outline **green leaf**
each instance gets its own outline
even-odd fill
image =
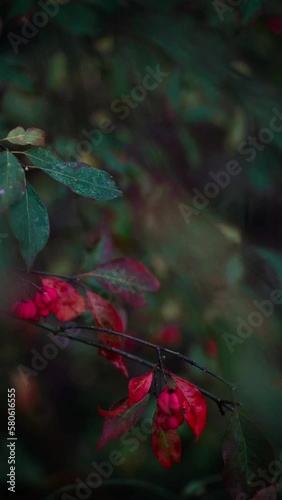
[[[26,15],[35,2],[35,0],[15,0],[11,3],[11,7],[9,8],[8,15],[8,19],[10,19],[21,16],[25,14]]]
[[[4,212],[8,207],[12,205],[16,202],[23,196],[25,189],[25,179],[23,170],[20,164],[17,159],[12,153],[7,151],[0,153],[0,213]]]
[[[222,449],[225,466],[224,471],[224,478],[227,490],[231,498],[235,500],[243,493],[247,494],[250,498],[260,491],[263,482],[260,481],[259,470],[267,471],[268,475],[272,475],[269,466],[275,460],[275,456],[271,446],[259,429],[249,420],[242,414],[236,411],[229,421],[229,425],[224,437]],[[267,485],[263,484],[263,488]]]
[[[82,196],[98,200],[111,200],[121,195],[112,177],[106,172],[97,169],[87,164],[79,162],[65,162],[61,160],[49,150],[40,148],[26,151],[26,156],[31,160],[34,166],[39,168],[56,180],[69,187],[74,192]]]
[[[10,131],[5,139],[6,140],[13,144],[22,145],[28,145],[28,144],[36,146],[44,146],[45,142],[45,134],[43,130],[36,128],[29,128],[25,131],[23,127],[20,126]]]
[[[58,12],[54,18],[54,22],[62,27],[67,33],[71,33],[73,35],[83,36],[88,35],[96,35],[102,30],[103,26],[101,18],[95,10],[89,6],[80,3],[78,4],[71,3],[61,6]]]
[[[7,83],[14,88],[22,90],[22,91],[31,92],[34,90],[34,83],[31,78],[21,67],[17,58],[14,59],[9,56],[9,58],[5,57],[5,55],[0,55],[0,65],[1,69],[0,78],[0,83]]]
[[[15,205],[11,208],[9,221],[11,229],[14,235],[20,242],[22,255],[29,269],[31,267],[38,253],[43,249],[47,242],[49,237],[49,222],[47,210],[35,191],[30,184],[27,183],[27,188],[24,197]]]
[[[280,157],[271,150],[266,148],[258,153],[256,157],[249,166],[247,171],[249,179],[250,184],[253,189],[258,192],[267,193],[265,192],[271,193],[271,189],[272,191],[279,180],[279,178],[281,169],[280,164]]]

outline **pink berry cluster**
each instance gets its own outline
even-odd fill
[[[37,292],[32,300],[23,301],[14,303],[11,308],[12,313],[19,319],[31,319],[34,321],[39,321],[41,317],[46,318],[51,312],[55,302],[58,298],[58,294],[56,290],[50,287],[44,286]]]
[[[174,389],[170,387],[166,387],[159,395],[157,401],[157,405],[156,424],[159,429],[166,431],[173,429],[177,429],[184,421],[183,397],[181,392],[177,387]]]

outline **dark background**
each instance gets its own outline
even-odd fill
[[[256,151],[253,161],[239,149],[249,136],[258,137],[262,128],[269,128],[276,108],[282,115],[281,85],[282,7],[279,1],[241,1],[234,7],[226,0],[220,15],[218,3],[208,1],[166,0],[155,2],[143,0],[75,0],[55,5],[56,13],[43,18],[43,27],[33,29],[44,2],[14,0],[1,2],[0,21],[0,139],[16,126],[41,128],[46,131],[47,141],[64,159],[84,161],[112,174],[124,195],[121,199],[100,203],[78,198],[43,174],[30,172],[28,176],[47,206],[51,223],[51,239],[35,263],[34,269],[69,275],[99,261],[101,251],[99,241],[112,237],[113,257],[129,256],[144,262],[161,281],[160,292],[147,296],[148,306],[135,310],[121,302],[115,303],[127,316],[129,333],[154,341],[165,326],[173,325],[180,329],[182,341],[175,347],[238,385],[235,397],[244,404],[244,409],[281,454],[281,306],[276,305],[272,314],[243,342],[230,348],[225,333],[235,335],[239,316],[246,320],[255,309],[253,302],[269,299],[272,289],[281,289],[282,265],[281,187],[282,131],[275,132],[270,142]],[[74,343],[61,350],[55,358],[26,378],[22,376],[22,366],[34,370],[34,349],[41,355],[45,346],[53,342],[42,330],[1,319],[0,361],[1,413],[3,417],[3,444],[0,455],[3,491],[1,498],[6,498],[6,390],[13,385],[17,390],[17,492],[12,498],[60,499],[62,493],[53,493],[74,483],[77,477],[84,481],[94,469],[91,463],[107,461],[111,450],[119,450],[125,459],[89,498],[142,497],[229,499],[222,480],[221,441],[227,422],[212,402],[208,402],[208,424],[198,443],[194,445],[191,430],[182,429],[183,461],[167,472],[156,461],[147,437],[134,453],[119,441],[94,451],[103,425],[96,406],[107,408],[126,394],[127,381],[108,363],[98,357],[95,349]],[[194,189],[204,193],[212,172],[226,171],[226,163],[237,160],[241,170],[198,214],[194,213],[187,224],[178,205],[193,207]],[[230,398],[230,392],[217,381],[176,360],[166,360],[171,369],[219,396]],[[158,67],[168,75],[141,100],[134,91],[148,73],[148,66],[154,71]],[[23,267],[16,244],[8,235],[0,245],[9,245],[12,262]],[[118,111],[114,102],[131,95],[133,106]],[[142,374],[142,368],[128,363],[130,377]],[[1,219],[0,234],[9,234],[5,215]],[[111,133],[101,132],[105,118],[111,121]],[[152,355],[145,350],[142,354],[152,360]],[[7,290],[1,286],[1,297]],[[153,485],[164,490],[151,490]]]

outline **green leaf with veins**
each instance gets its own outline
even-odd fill
[[[44,205],[39,197],[30,184],[27,183],[25,194],[19,202],[11,208],[9,221],[11,229],[15,237],[19,240],[21,248],[21,253],[27,265],[28,269],[30,269],[37,255],[45,246],[48,240],[50,231],[48,214]]]
[[[65,162],[58,158],[53,152],[48,149],[37,148],[30,150],[25,153],[35,167],[39,168],[56,180],[68,187],[74,192],[82,196],[98,200],[110,200],[122,195],[110,174],[101,170],[95,168],[87,164],[79,162]]]
[[[15,156],[11,152],[5,151],[0,153],[0,213],[4,212],[5,210],[16,202],[24,195],[25,187],[25,179],[24,172],[19,162]]]

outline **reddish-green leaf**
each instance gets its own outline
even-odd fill
[[[142,417],[146,409],[149,399],[150,395],[149,394],[140,401],[129,408],[124,412],[120,414],[113,418],[105,418],[102,435],[97,445],[97,449],[102,447],[109,442],[120,437],[123,433],[127,431],[136,424],[138,420]]]
[[[45,133],[43,130],[36,128],[29,128],[26,130],[22,127],[19,126],[14,129],[10,131],[5,139],[13,144],[22,145],[44,146],[45,142]]]
[[[123,398],[122,400],[115,404],[109,409],[111,410],[104,410],[99,407],[98,406],[98,411],[101,416],[112,418],[117,416],[123,413],[131,406],[129,403],[129,399],[127,398]]]
[[[119,315],[113,306],[106,300],[97,294],[88,290],[86,292],[87,304],[93,318],[97,325],[103,328],[114,330],[119,332],[123,331],[122,321]]]
[[[154,453],[156,457],[163,467],[167,469],[171,468],[174,463],[180,462],[182,449],[181,440],[177,431],[175,430],[164,431],[157,428],[155,422],[156,413],[155,411],[154,420],[154,424],[152,436],[152,446]]]
[[[246,494],[246,499],[251,498],[256,494],[258,494],[261,488],[265,489],[266,485],[258,475],[258,470],[266,470],[271,479],[269,468],[269,464],[275,460],[273,451],[269,443],[264,436],[254,424],[243,415],[236,411],[230,419],[229,424],[224,437],[222,447],[223,460],[225,465],[224,470],[224,479],[226,487],[231,499],[238,500],[241,496],[242,500]],[[265,499],[263,495],[255,499]]]
[[[69,321],[84,313],[86,310],[86,305],[84,297],[71,285],[67,282],[57,278],[49,277],[51,278],[41,278],[43,285],[50,287],[55,288],[58,294],[58,298],[54,303],[52,309],[53,312],[58,319],[62,321]]]
[[[86,294],[87,298],[87,304],[93,318],[97,326],[119,332],[123,333],[123,326],[121,318],[113,306],[107,301],[98,295],[92,292],[87,290]],[[124,359],[122,355],[105,349],[100,348],[98,352],[101,356],[109,360],[121,373],[127,377],[128,375]],[[99,342],[110,347],[118,349],[122,349],[122,339],[118,336],[109,334],[105,332],[100,332],[98,338]]]
[[[275,485],[272,485],[259,491],[252,499],[253,500],[276,500],[277,498],[277,493]]]
[[[206,424],[206,419],[207,407],[205,399],[201,393],[194,385],[187,381],[171,373],[171,376],[177,386],[181,391],[184,397],[184,402],[185,412],[184,416],[189,425],[194,433],[197,440],[202,432]]]
[[[149,291],[154,292],[158,290],[160,284],[156,277],[141,263],[133,259],[125,257],[113,260],[102,264],[98,266],[91,272],[79,276],[93,278],[103,286],[108,289],[113,293],[119,296],[129,303],[134,306],[141,306],[145,304],[143,297],[144,297],[144,293]]]
[[[139,377],[136,377],[130,380],[128,388],[129,390],[129,401],[130,405],[131,405],[141,400],[148,392],[151,386],[153,377],[153,371],[151,371]]]

